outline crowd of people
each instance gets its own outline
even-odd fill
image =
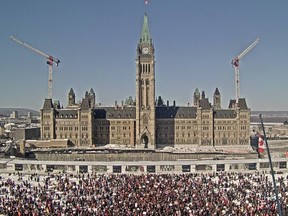
[[[258,215],[268,216],[277,215],[277,206],[272,182],[267,174],[257,172],[253,173],[222,173],[201,174],[197,173],[181,174],[143,174],[139,175],[125,174],[51,174],[47,176],[14,174],[0,176],[0,215],[13,215],[17,216],[28,215],[90,215],[104,216],[113,215],[141,216],[156,215],[184,215],[193,216],[200,215],[204,216],[223,215]],[[288,175],[281,175],[276,178],[279,191],[279,197],[283,216],[288,214]]]

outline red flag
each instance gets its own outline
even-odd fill
[[[145,5],[147,5],[149,2],[149,0],[144,0]]]
[[[259,153],[263,153],[265,148],[264,145],[264,139],[262,138],[265,138],[261,135],[259,136],[258,145],[258,151]]]

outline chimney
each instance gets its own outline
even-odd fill
[[[176,107],[176,103],[174,99],[173,104],[173,106]]]
[[[169,101],[167,99],[167,107],[169,107]]]
[[[117,101],[115,101],[115,111],[117,108]]]

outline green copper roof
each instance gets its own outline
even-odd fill
[[[200,93],[198,89],[197,87],[194,93],[194,94],[199,95],[200,95]]]
[[[148,21],[147,14],[144,14],[144,19],[142,29],[141,38],[140,43],[146,43],[150,44],[151,42],[150,34],[149,30]]]

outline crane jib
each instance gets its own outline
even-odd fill
[[[34,52],[38,54],[47,59],[48,69],[48,98],[51,99],[52,99],[52,91],[53,73],[53,65],[54,61],[57,67],[60,62],[60,60],[50,55],[48,55],[45,53],[23,42],[13,36],[10,36],[10,39],[17,43]]]

